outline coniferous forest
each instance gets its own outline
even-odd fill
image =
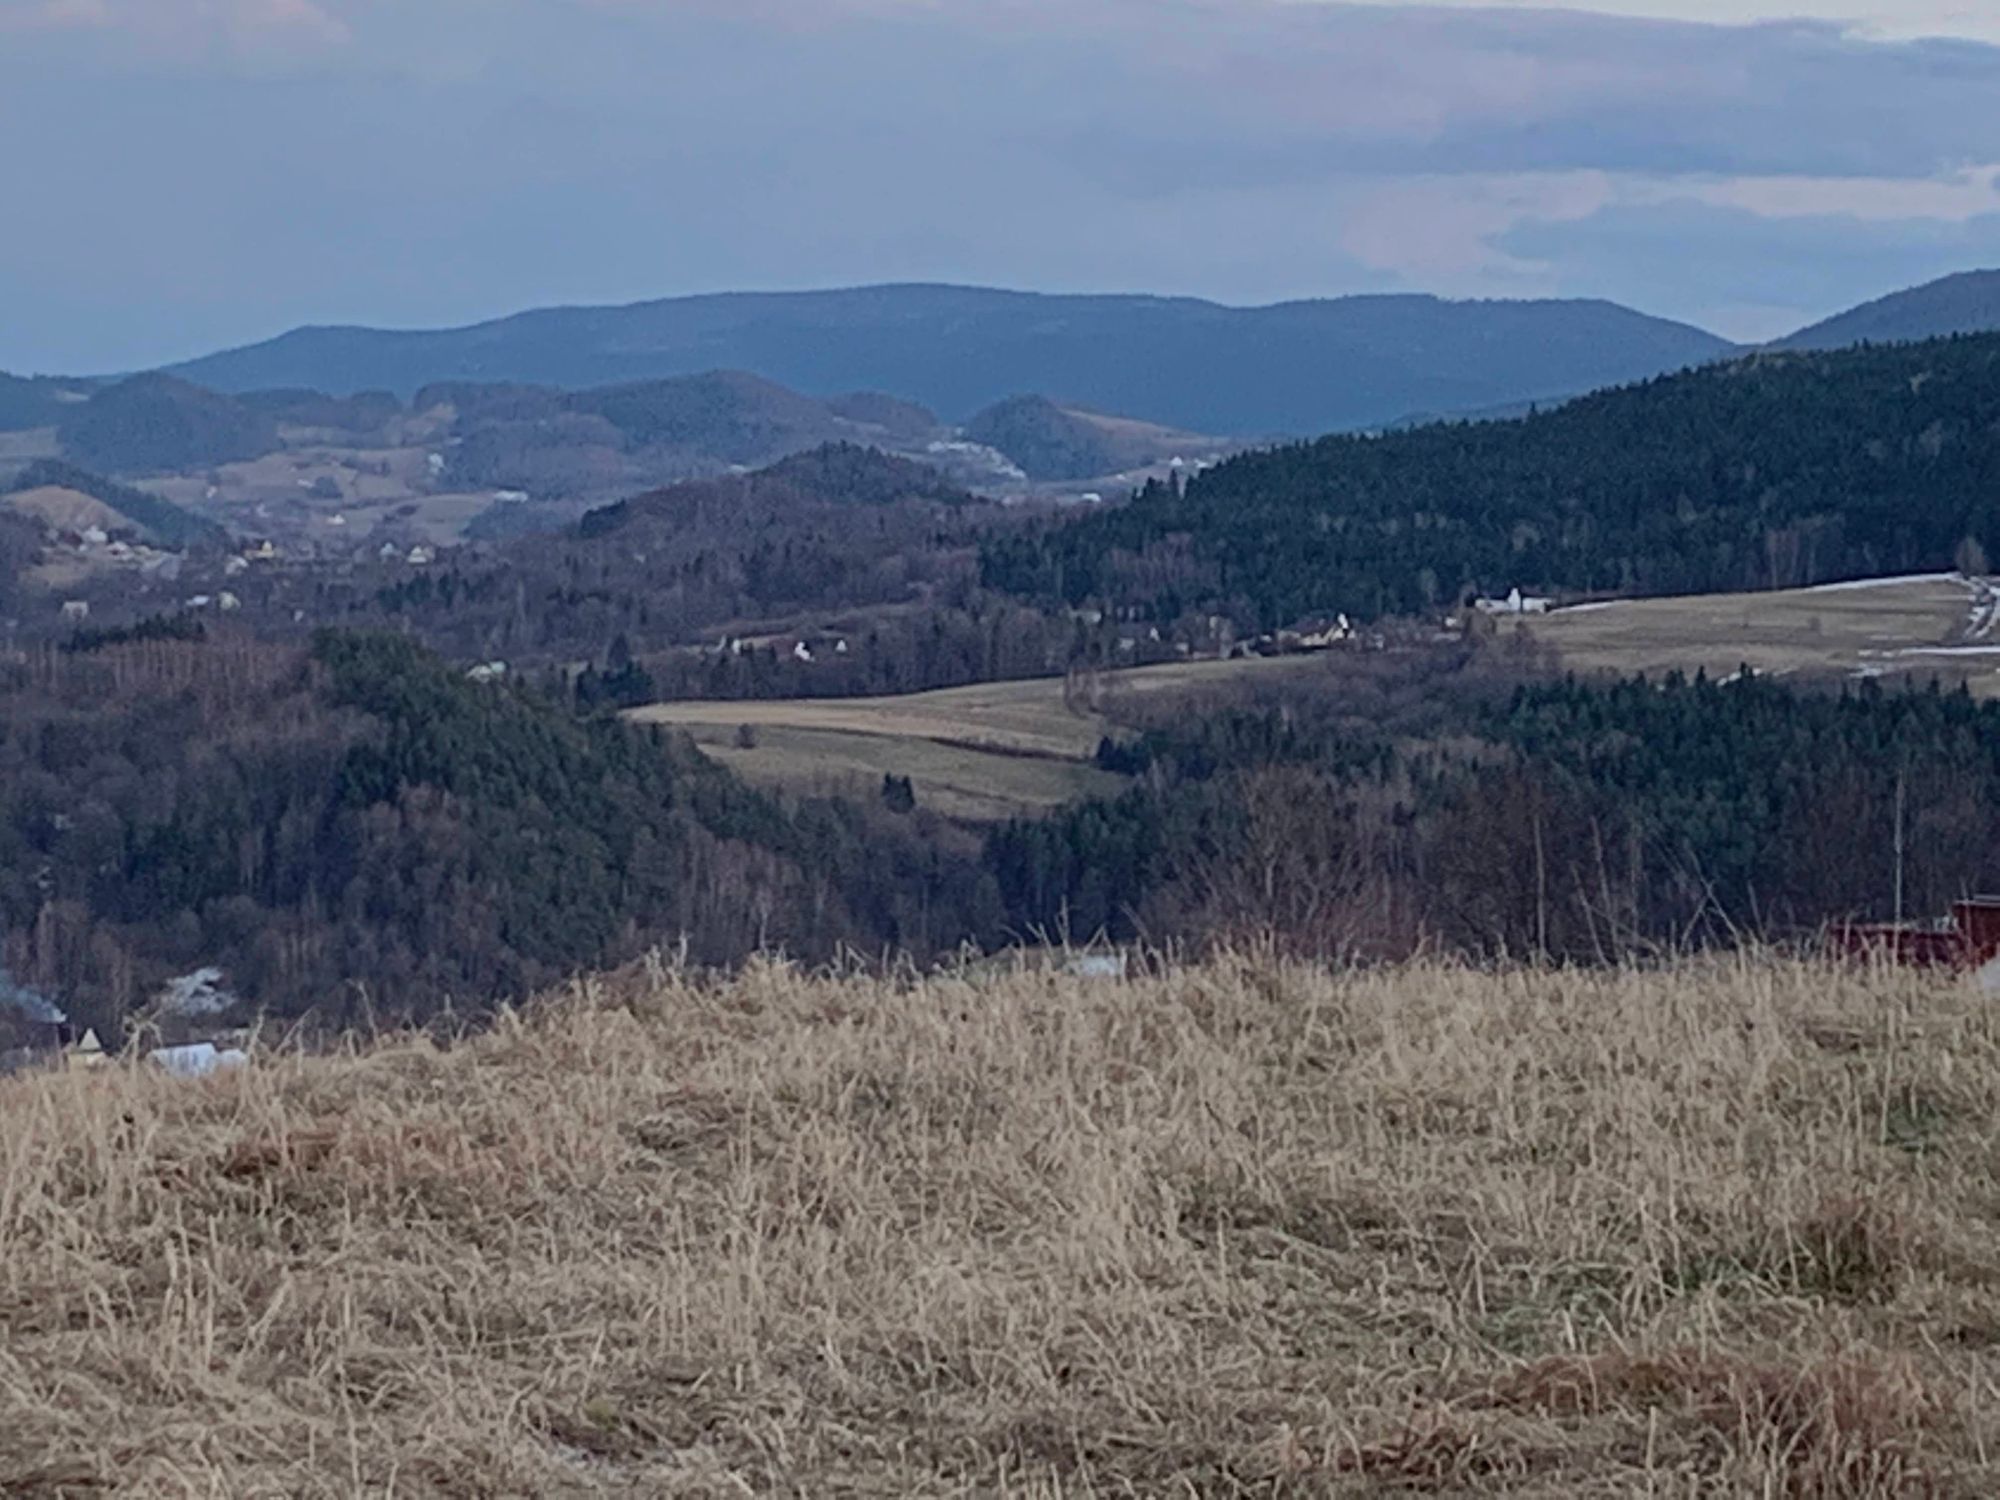
[[[1469,592],[1627,593],[1781,587],[1836,577],[1952,568],[1985,573],[2000,541],[2000,336],[1826,355],[1765,355],[1598,395],[1514,422],[1448,424],[1258,452],[1110,506],[1057,511],[990,505],[918,465],[853,446],[829,446],[764,471],[683,485],[592,512],[557,535],[464,547],[427,562],[252,564],[204,528],[176,558],[207,601],[148,614],[114,597],[61,617],[43,585],[53,544],[30,514],[0,514],[0,967],[113,1035],[172,977],[219,967],[249,1009],[326,1031],[476,1017],[561,979],[667,946],[714,965],[773,949],[807,960],[934,961],[1020,942],[1109,938],[1180,946],[1251,938],[1319,956],[1399,956],[1423,947],[1592,962],[1753,937],[1793,940],[1847,916],[1923,915],[2000,881],[2000,709],[1955,690],[1759,680],[1565,680],[1543,657],[1437,624]],[[888,768],[858,795],[823,784],[755,791],[685,738],[618,717],[652,698],[853,697],[1187,658],[1217,615],[1262,628],[1333,610],[1394,623],[1345,636],[1316,678],[1217,673],[1169,698],[1105,696],[1096,795],[1014,823],[954,822],[930,806],[924,776]],[[145,496],[42,465],[31,475],[161,535]]]
[[[729,963],[769,948],[820,961],[845,953],[929,960],[1024,939],[1271,940],[1318,955],[1396,955],[1423,945],[1590,961],[1753,934],[1790,938],[1846,914],[1889,915],[1893,884],[1885,862],[1899,800],[1908,823],[1905,899],[1918,912],[2000,880],[2000,707],[1945,690],[1801,692],[1760,680],[1597,683],[1525,677],[1471,649],[1273,700],[1231,691],[1106,738],[1098,759],[1127,780],[1123,793],[978,835],[929,814],[908,778],[886,778],[880,798],[772,798],[750,790],[683,740],[511,684],[474,681],[406,639],[328,632],[304,650],[208,631],[92,636],[0,668],[0,920],[9,968],[111,1033],[169,977],[215,964],[263,1011],[329,1029],[476,1016],[573,973],[682,943],[695,962]]]
[[[1102,606],[1159,622],[1217,609],[1266,630],[1326,610],[1367,619],[1448,609],[1469,593],[1662,594],[1792,587],[1852,576],[1984,566],[2000,547],[2000,334],[1824,354],[1765,354],[1601,393],[1516,421],[1441,424],[1371,436],[1342,436],[1240,456],[1185,483],[1152,483],[1129,504],[1070,524],[991,539],[981,557],[985,582],[1018,595]]]

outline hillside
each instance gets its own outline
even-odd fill
[[[1374,437],[1340,437],[1240,456],[1178,487],[1152,486],[1130,505],[988,545],[986,582],[1035,598],[1099,602],[1169,623],[1194,610],[1223,609],[1267,628],[1322,610],[1361,617],[1449,610],[1469,592],[1682,593],[1784,587],[1866,575],[1985,569],[2000,547],[2000,335],[1823,354],[1762,355],[1591,396],[1519,421],[1438,425]]]
[[[268,415],[242,402],[168,375],[139,375],[96,391],[87,402],[69,408],[57,428],[65,455],[83,465],[114,474],[150,474],[205,467],[259,456],[280,445],[275,425]]]
[[[0,1469],[19,1493],[1024,1495],[1981,1495],[2000,1485],[1990,1397],[1993,1169],[1984,1124],[2000,1106],[2000,1037],[1990,1002],[1948,981],[1745,958],[1613,974],[1425,967],[1344,973],[1239,961],[1114,983],[1004,970],[906,980],[814,979],[768,964],[717,982],[660,963],[579,986],[450,1051],[398,1037],[351,1056],[271,1057],[203,1084],[139,1069],[1,1082]]]
[[[767,941],[826,957],[843,945],[925,947],[958,943],[970,904],[953,867],[932,860],[922,890],[905,881],[906,841],[895,826],[870,831],[866,809],[793,816],[752,793],[681,740],[589,717],[506,682],[480,682],[395,637],[324,632],[308,649],[257,643],[223,625],[184,615],[124,631],[78,630],[59,651],[0,661],[0,964],[60,997],[77,1019],[116,1037],[135,1003],[167,977],[212,964],[266,1015],[334,1032],[372,1016],[424,1021],[446,1012],[472,1020],[555,980],[684,936],[700,962],[736,962]],[[921,897],[939,901],[936,915],[908,910]]]
[[[83,399],[86,388],[82,382],[69,382],[46,377],[24,378],[0,372],[0,432],[20,431],[57,425],[73,405]]]
[[[96,523],[113,534],[130,530],[140,539],[173,549],[218,545],[227,540],[227,532],[218,525],[154,495],[119,484],[66,463],[46,459],[30,465],[8,483],[0,485],[0,498],[17,510],[30,510],[48,525],[77,530]]]
[[[1821,322],[1779,341],[1774,347],[1785,349],[1832,349],[1862,343],[1912,342],[1958,334],[2000,331],[2000,269],[1966,272],[1881,298]]]
[[[1064,408],[1042,396],[1017,396],[978,412],[964,427],[964,437],[1002,453],[1032,479],[1043,481],[1085,480],[1139,468],[1214,446],[1214,439],[1139,422],[1109,418],[1094,413]]]
[[[1198,432],[1238,435],[1315,432],[1380,424],[1419,410],[1458,410],[1579,392],[1712,360],[1731,347],[1709,334],[1602,302],[1448,302],[1421,296],[1356,297],[1239,309],[1182,297],[1045,295],[943,286],[886,286],[827,292],[714,295],[613,307],[547,309],[460,329],[416,332],[314,327],[175,367],[173,373],[225,391],[305,386],[340,393],[379,387],[403,393],[440,381],[519,382],[577,388],[737,368],[820,397],[868,389],[921,403],[954,423],[1022,391]]]

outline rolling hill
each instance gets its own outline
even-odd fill
[[[1822,353],[1765,354],[1591,396],[1516,422],[1442,424],[1376,437],[1338,437],[1240,456],[1178,488],[1153,485],[1130,505],[988,545],[983,574],[994,588],[1168,622],[1202,610],[1223,610],[1268,629],[1320,610],[1366,617],[1450,609],[1470,590],[1665,594],[1790,587],[1868,575],[1987,569],[2000,552],[2000,335]]]
[[[1951,335],[2000,330],[2000,270],[1976,270],[1948,277],[1875,300],[1812,326],[1777,342],[1774,348],[1824,350],[1864,343],[1910,342]]]
[[[208,466],[257,457],[280,446],[276,425],[266,414],[243,402],[169,375],[140,375],[99,390],[86,402],[69,408],[57,430],[65,455],[91,468],[117,474],[160,473]]]
[[[20,377],[0,372],[0,433],[56,426],[72,407],[86,399],[87,385],[83,382],[58,380],[46,377]]]
[[[224,527],[157,496],[115,483],[67,463],[47,459],[30,465],[0,488],[0,505],[18,514],[26,514],[52,529],[80,530],[95,524],[112,533],[131,531],[142,540],[175,549],[222,545],[229,537]]]
[[[1048,295],[947,286],[905,285],[818,292],[721,294],[612,307],[543,309],[461,329],[397,332],[360,328],[307,328],[174,367],[173,373],[223,391],[302,386],[342,394],[376,387],[404,393],[442,381],[515,382],[581,388],[739,368],[819,397],[869,389],[924,404],[954,423],[1023,391],[1041,392],[1061,404],[1126,414],[1194,431],[1242,435],[1316,432],[1381,424],[1418,410],[1456,410],[1569,394],[1706,362],[1733,348],[1711,334],[1603,302],[1450,302],[1426,296],[1366,296],[1241,308],[1188,298]]]
[[[1020,396],[998,403],[977,414],[964,428],[966,438],[1002,453],[1034,481],[1084,480],[1142,467],[1178,452],[1187,452],[1214,446],[1213,439],[1148,423],[1063,407],[1043,396]]]

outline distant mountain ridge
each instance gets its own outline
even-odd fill
[[[1711,361],[1736,349],[1716,335],[1600,301],[1452,302],[1421,295],[1361,296],[1240,308],[1189,298],[1044,294],[937,285],[900,285],[817,292],[716,294],[611,307],[547,308],[458,329],[394,332],[357,328],[309,328],[172,367],[181,377],[223,392],[305,387],[340,395],[383,388],[404,395],[439,382],[522,383],[577,389],[735,369],[823,398],[865,389],[920,403],[954,423],[1024,391],[1040,392],[1059,404],[1120,413],[1191,431],[1247,436],[1321,432],[1389,422],[1415,410],[1455,410],[1576,394]]]
[[[1903,343],[1953,335],[2000,330],[2000,270],[1978,270],[1957,274],[1872,301],[1816,324],[1775,343],[1776,348],[1794,350],[1830,350],[1862,343]]]

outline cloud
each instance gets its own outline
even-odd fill
[[[221,54],[240,58],[299,52],[315,52],[344,45],[352,38],[347,23],[315,0],[0,0],[0,32],[91,35],[132,56],[191,62]]]
[[[1340,4],[1325,0],[0,0],[0,136],[36,146],[0,156],[0,202],[43,204],[37,234],[0,237],[0,367],[139,364],[308,321],[449,322],[552,301],[624,300],[725,287],[925,279],[1192,293],[1239,301],[1389,288],[1494,295],[1590,293],[1679,313],[1713,309],[1739,327],[1809,299],[1811,314],[1888,289],[1889,277],[1987,251],[2000,183],[1991,122],[2000,116],[2000,49],[1963,42],[1880,43],[1829,19],[1734,27],[1530,9]],[[1828,268],[1824,276],[1774,277],[1764,261],[1780,250]]]
[[[1572,294],[1630,297],[1629,287],[1645,286],[1653,308],[1746,340],[1775,337],[1859,301],[1971,267],[2000,265],[2000,212],[1966,219],[1867,220],[1841,214],[1766,217],[1741,208],[1682,199],[1616,204],[1589,218],[1564,224],[1524,223],[1501,238],[1498,248],[1511,257],[1550,264],[1553,278]]]

